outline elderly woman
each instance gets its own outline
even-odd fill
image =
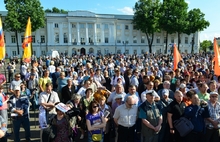
[[[65,72],[61,72],[60,75],[61,76],[57,79],[58,91],[57,89],[59,97],[59,98],[62,102],[63,100],[61,92],[63,87],[67,85],[67,81],[68,79],[69,78],[65,77]]]

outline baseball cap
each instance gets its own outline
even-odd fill
[[[169,96],[169,90],[167,89],[163,89],[162,94],[163,95]]]
[[[20,92],[20,86],[15,86],[14,90],[19,90]]]
[[[210,95],[219,95],[218,92],[212,91],[214,92],[210,92]]]
[[[186,85],[183,83],[181,83],[180,86],[181,89],[186,88]]]
[[[114,98],[114,100],[121,98],[122,100],[123,96],[121,95],[116,95]]]

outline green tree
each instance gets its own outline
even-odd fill
[[[158,21],[160,17],[159,8],[160,10],[160,0],[139,0],[139,1],[135,3],[134,11],[134,15],[132,23],[134,24],[135,29],[139,30],[146,34],[147,39],[149,48],[149,53],[152,53],[152,45],[154,38],[154,33],[160,31],[159,25],[159,21]]]
[[[20,54],[19,50],[18,37],[18,33],[24,32],[25,31],[28,18],[29,16],[31,19],[32,32],[36,31],[36,30],[45,25],[44,11],[39,0],[4,0],[4,1],[6,8],[8,11],[7,15],[5,19],[6,30],[10,31],[15,32],[15,36],[16,38],[18,55]]]
[[[172,28],[171,30],[176,32],[178,36],[178,50],[180,46],[180,37],[181,33],[184,33],[185,31],[185,30],[187,23],[187,14],[188,4],[183,0],[174,0],[172,6],[171,4],[169,8],[171,9],[170,17],[170,21],[173,25],[172,24]]]
[[[213,47],[213,44],[211,40],[204,40],[204,41],[200,43],[200,50],[203,50],[204,52],[208,51],[206,50],[209,49]]]
[[[167,53],[168,41],[168,35],[176,32],[174,30],[173,28],[172,17],[173,12],[172,14],[172,7],[176,6],[174,4],[174,0],[163,0],[163,2],[160,8],[161,18],[160,16],[159,22],[161,29],[165,31],[166,33],[166,39],[165,43],[166,41],[165,45],[166,43],[165,50],[165,54]]]
[[[55,7],[52,8],[52,13],[60,13],[60,9],[59,9]]]
[[[45,13],[52,13],[52,10],[51,9],[47,9],[46,8]]]
[[[193,9],[188,12],[187,23],[188,21],[188,23],[186,27],[187,27],[185,32],[189,35],[189,34],[193,34],[193,37],[191,42],[192,44],[190,45],[192,45],[191,49],[191,53],[194,53],[194,45],[195,33],[199,31],[201,31],[208,27],[210,24],[209,22],[205,20],[204,16],[206,15],[199,10],[201,9]]]

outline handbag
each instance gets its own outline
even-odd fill
[[[101,141],[102,139],[102,134],[92,134],[92,140],[95,141]]]
[[[185,117],[181,117],[181,118],[175,121],[174,122],[174,126],[178,132],[179,132],[181,137],[183,137],[190,133],[194,128],[194,127],[191,121]]]
[[[51,124],[49,127],[43,129],[42,132],[43,130],[42,135],[42,142],[49,142],[54,139],[55,139],[56,135],[56,133],[55,126],[54,128]]]

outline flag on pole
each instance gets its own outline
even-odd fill
[[[220,75],[220,61],[219,52],[219,48],[215,37],[214,40],[214,44],[213,42],[214,50],[214,54],[215,56],[213,60],[215,62],[214,65],[214,74],[218,76]]]
[[[22,46],[24,50],[23,57],[23,61],[27,63],[30,63],[31,61],[31,44],[32,40],[31,33],[31,26],[30,17],[28,18],[28,22],[27,24],[25,33],[24,38],[24,40]]]
[[[174,71],[178,68],[178,64],[182,59],[177,47],[176,48],[176,44],[174,44],[174,49],[173,56],[174,66],[173,67]]]
[[[3,60],[5,57],[5,45],[4,36],[2,22],[0,17],[0,60]]]

